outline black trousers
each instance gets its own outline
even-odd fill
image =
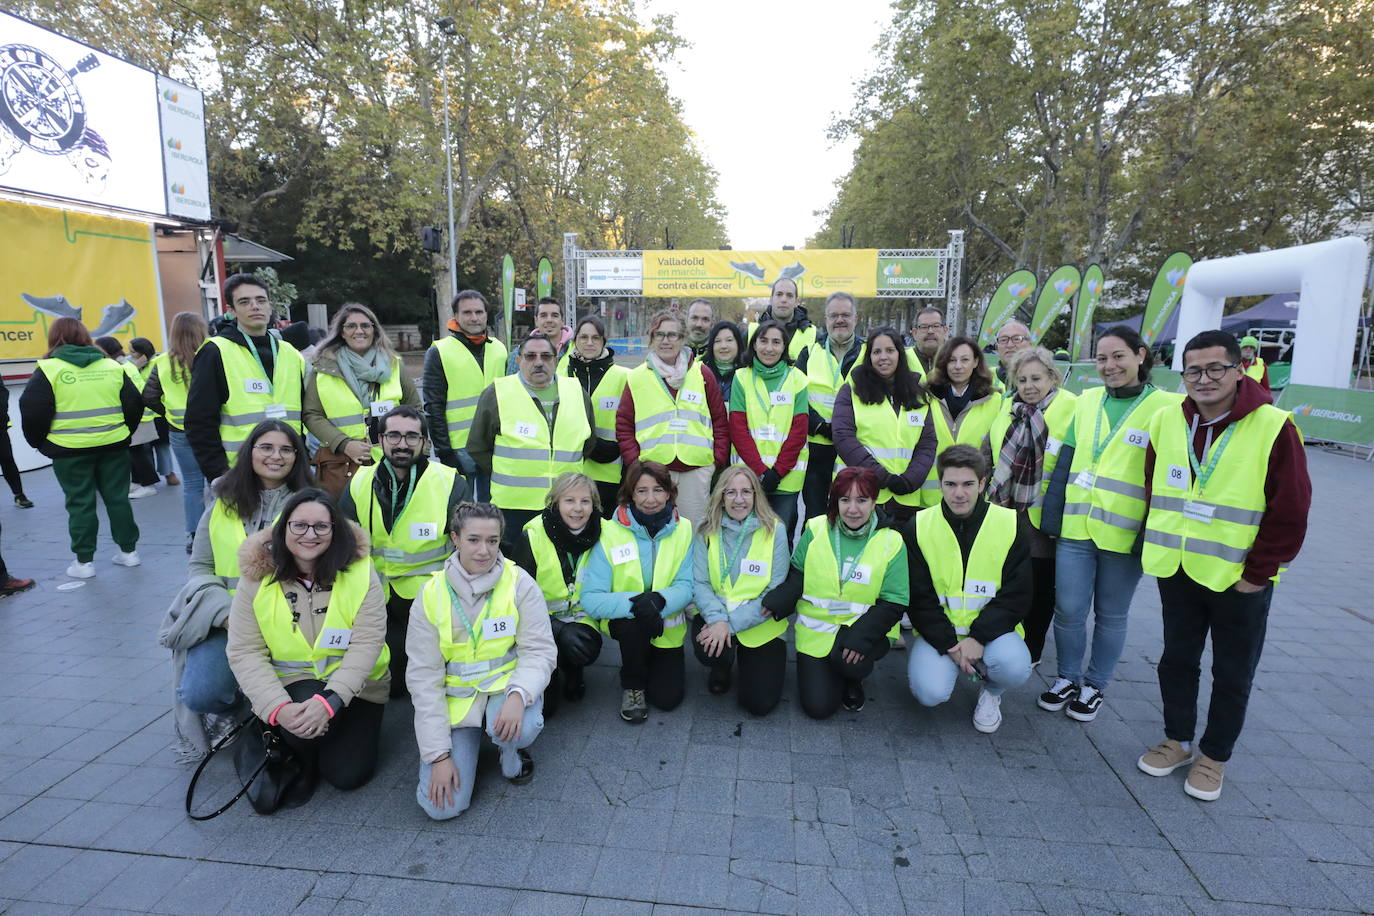
[[[502,553],[506,556],[511,556],[515,545],[519,542],[521,531],[524,525],[540,514],[540,510],[514,509],[501,508],[504,521],[501,542]]]
[[[825,514],[830,489],[834,475],[834,466],[837,454],[834,446],[814,443],[809,443],[808,463],[803,481],[802,498],[806,519]]]
[[[620,482],[599,481],[594,481],[601,504],[601,514],[604,519],[609,519],[614,512],[618,504],[618,495],[620,487]]]
[[[877,648],[860,663],[852,665],[845,662],[841,655],[840,638],[848,628],[842,627],[827,658],[817,658],[798,652],[796,657],[799,700],[804,712],[812,718],[823,719],[830,717],[840,709],[845,684],[851,682],[860,682],[872,673],[875,663],[888,653],[890,646],[887,640],[879,640]]]
[[[789,553],[793,546],[798,521],[799,505],[798,493],[792,493],[778,493],[768,494],[767,498],[770,506],[778,516],[784,528]]]
[[[283,739],[301,757],[305,767],[305,778],[313,778],[317,775],[336,788],[344,791],[358,788],[367,783],[375,772],[378,760],[381,727],[384,705],[355,699],[330,721],[329,729],[322,737],[314,739],[299,738],[280,726],[275,727]],[[294,702],[302,702],[325,689],[324,681],[304,680],[287,685],[286,690]]]
[[[409,696],[405,679],[408,662],[406,651],[406,638],[413,599],[405,598],[397,594],[388,587],[386,641],[390,653],[391,697]]]
[[[156,470],[152,442],[129,447],[131,467],[131,478],[134,485],[151,486],[157,483],[159,479]]]
[[[648,703],[666,712],[679,706],[685,695],[685,664],[683,648],[660,648],[651,645],[651,631],[635,618],[612,619],[609,624],[610,635],[618,641],[621,650],[622,662],[620,676],[621,688],[627,690],[645,690]]]
[[[779,636],[757,647],[747,647],[736,639],[733,646],[722,651],[721,655],[713,658],[707,656],[695,640],[705,624],[700,615],[694,615],[688,634],[698,661],[707,668],[738,666],[735,684],[737,700],[740,706],[754,715],[764,716],[770,713],[780,701],[785,677],[787,658],[786,642]]]
[[[1044,558],[1036,557],[1030,558],[1032,574],[1032,596],[1028,613],[1023,622],[1025,641],[1033,663],[1040,660],[1048,631],[1053,619],[1055,591],[1055,560],[1053,556]]]
[[[19,496],[23,494],[22,479],[14,457],[12,443],[7,430],[0,430],[0,471],[14,496]]]
[[[1157,580],[1162,604],[1164,646],[1157,670],[1163,707],[1165,736],[1176,741],[1192,741],[1196,730],[1201,658],[1210,631],[1213,651],[1213,684],[1205,729],[1198,745],[1200,752],[1219,762],[1228,761],[1242,729],[1254,676],[1262,652],[1273,589],[1272,584],[1256,593],[1240,593],[1233,588],[1219,594],[1201,585],[1181,571],[1170,578]]]

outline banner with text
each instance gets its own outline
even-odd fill
[[[648,296],[707,297],[764,297],[770,295],[771,285],[780,280],[794,279],[803,298],[823,298],[832,292],[843,291],[859,297],[873,296],[878,288],[877,249],[801,249],[773,251],[688,250],[645,251],[642,256],[643,295]],[[898,262],[936,260],[891,258],[895,281],[910,270],[912,279],[918,279],[918,265]]]
[[[0,261],[0,360],[36,359],[45,353],[48,328],[55,319],[68,316],[82,322],[93,336],[114,336],[126,346],[134,336],[150,338],[158,352],[163,349],[163,323],[151,224],[111,218],[47,207],[0,201]]]
[[[1001,283],[993,294],[984,310],[982,326],[978,338],[980,349],[992,343],[997,332],[1035,292],[1037,283],[1035,275],[1032,271],[1023,269],[1010,273]]]
[[[1067,310],[1081,283],[1081,274],[1075,265],[1063,265],[1053,271],[1046,281],[1040,293],[1030,325],[1031,339],[1033,343],[1038,344],[1054,321]]]
[[[1283,391],[1276,405],[1292,412],[1295,422],[1307,440],[1320,439],[1366,446],[1374,445],[1374,391],[1369,391],[1289,384]]]
[[[1146,345],[1153,344],[1179,304],[1187,273],[1193,262],[1192,256],[1185,252],[1175,252],[1167,257],[1157,273],[1150,292],[1141,326],[1141,336]]]
[[[1080,359],[1088,345],[1091,335],[1093,317],[1103,292],[1105,280],[1104,273],[1099,265],[1093,263],[1085,271],[1080,289],[1070,349],[1070,359],[1075,362]]]

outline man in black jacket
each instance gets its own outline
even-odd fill
[[[986,462],[978,448],[955,444],[936,458],[942,493],[942,506],[919,513],[915,521],[917,549],[910,553],[910,620],[917,635],[908,660],[909,689],[922,705],[934,706],[949,700],[961,672],[984,683],[972,718],[976,730],[994,733],[1001,724],[1000,699],[1005,689],[1022,684],[1030,675],[1030,654],[1018,629],[1029,608],[1032,591],[1028,522],[1023,514],[987,503],[982,497],[989,476]]]

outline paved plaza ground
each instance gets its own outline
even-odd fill
[[[386,713],[382,767],[368,787],[345,795],[323,785],[307,807],[262,818],[244,802],[214,821],[191,823],[181,809],[189,771],[172,753],[170,660],[154,633],[185,568],[179,492],[173,490],[133,503],[143,532],[141,569],[115,568],[104,530],[94,579],[73,591],[59,591],[69,557],[60,494],[49,469],[24,475],[34,510],[0,509],[4,554],[13,573],[38,579],[37,589],[0,603],[0,912],[302,913],[645,914],[711,909],[775,913],[1252,913],[1374,910],[1374,604],[1369,583],[1374,465],[1312,449],[1309,453],[1316,494],[1307,546],[1277,591],[1250,715],[1219,802],[1199,803],[1182,793],[1183,771],[1158,780],[1137,771],[1136,756],[1162,736],[1154,667],[1161,645],[1159,602],[1153,579],[1140,582],[1127,650],[1101,716],[1088,726],[1036,709],[1034,697],[1054,674],[1052,656],[1029,684],[1006,695],[1002,730],[988,737],[971,729],[974,689],[964,684],[945,708],[921,710],[906,691],[903,652],[881,661],[863,712],[810,722],[790,695],[773,715],[759,720],[705,691],[705,672],[689,657],[689,697],[680,709],[633,728],[618,720],[614,643],[591,672],[587,700],[552,719],[533,750],[538,772],[527,787],[507,785],[486,758],[472,809],[455,822],[431,823],[415,804],[416,753],[408,703],[393,703]]]

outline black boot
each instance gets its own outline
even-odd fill
[[[732,685],[732,667],[727,664],[712,665],[708,670],[708,691],[714,695],[722,695],[729,691]]]
[[[579,702],[585,697],[586,687],[584,668],[580,667],[569,667],[563,671],[563,685],[562,694],[563,698],[571,702]]]

